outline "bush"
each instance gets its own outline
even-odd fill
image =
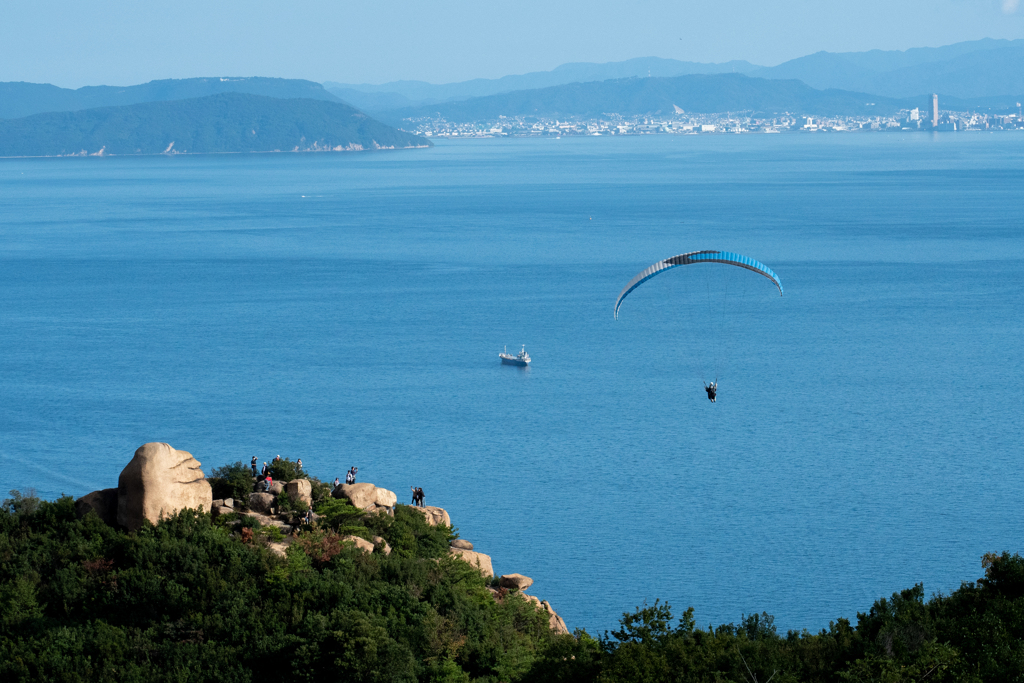
[[[287,459],[281,459],[269,463],[270,467],[270,474],[274,480],[284,483],[298,479],[310,479],[305,470],[300,470],[295,462]]]
[[[328,498],[314,504],[314,511],[320,518],[320,524],[337,532],[348,533],[364,528],[361,521],[366,513],[362,510],[352,505],[346,500]]]
[[[286,511],[303,513],[310,508],[305,501],[299,500],[294,500],[288,495],[286,491],[282,490],[277,496],[276,501],[276,507],[281,511]]]
[[[249,495],[253,490],[253,483],[251,471],[251,467],[244,465],[239,460],[234,463],[213,469],[209,481],[212,488],[214,499],[220,499],[231,498],[237,501],[241,501],[243,505],[248,503]]]
[[[29,516],[33,515],[40,507],[41,501],[36,495],[35,489],[31,488],[24,494],[17,490],[9,490],[11,498],[5,499],[0,504],[1,509],[16,517]]]

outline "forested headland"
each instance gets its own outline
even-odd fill
[[[662,603],[637,607],[611,633],[559,635],[549,628],[547,615],[515,591],[496,590],[478,570],[447,552],[457,529],[431,525],[409,507],[397,505],[393,516],[370,514],[332,497],[313,480],[315,524],[304,526],[283,558],[268,547],[281,530],[260,526],[242,513],[216,516],[189,509],[132,533],[106,525],[93,511],[80,518],[70,497],[47,501],[13,491],[0,510],[0,681],[131,681],[148,682],[346,681],[361,682],[665,681],[836,682],[846,681],[1011,682],[1024,680],[1024,558],[1015,553],[991,554],[982,559],[984,576],[948,594],[928,597],[920,584],[881,598],[851,621],[839,618],[823,631],[778,633],[769,614],[738,615],[738,622],[701,628],[692,609],[677,611]],[[217,496],[252,487],[242,464],[222,469],[210,480]],[[344,535],[385,538],[392,551],[366,553],[341,540]]]

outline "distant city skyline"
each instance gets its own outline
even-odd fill
[[[856,3],[826,4],[809,0],[736,0],[727,4],[652,0],[628,5],[600,0],[570,0],[554,5],[531,0],[512,5],[481,6],[463,0],[437,4],[392,0],[358,6],[320,0],[291,3],[227,0],[215,4],[194,0],[139,2],[131,0],[108,0],[100,5],[58,0],[8,0],[0,11],[0,81],[29,81],[76,88],[86,85],[129,85],[156,79],[204,76],[264,76],[358,83],[416,80],[443,83],[548,70],[567,62],[610,62],[647,56],[704,62],[722,62],[738,59],[769,66],[821,50],[839,52],[930,47],[983,38],[1024,38],[1024,13],[1019,0],[866,0]]]

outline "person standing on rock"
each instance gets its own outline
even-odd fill
[[[278,462],[282,459],[281,458],[280,454],[279,454],[275,456],[274,461],[274,462]]]
[[[257,462],[258,462],[257,456],[254,455],[251,460],[251,464],[252,474],[253,478],[258,476]]]
[[[272,477],[268,474],[263,483],[264,483],[265,488],[266,492],[269,492],[271,488],[273,481]]]
[[[413,493],[412,502],[413,506],[417,506],[424,507],[424,493],[422,488],[416,487],[411,487]]]
[[[302,462],[301,458],[299,459],[298,459],[296,464],[298,472],[302,470]]]
[[[354,465],[349,471],[346,476],[346,484],[352,484],[356,483],[356,474],[358,470]]]
[[[337,488],[340,484],[340,479],[336,477],[336,478],[334,481],[334,488],[337,489]]]

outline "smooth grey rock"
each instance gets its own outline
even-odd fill
[[[499,579],[499,585],[505,588],[517,590],[524,590],[532,585],[534,581],[532,578],[516,573],[506,575],[502,575]]]
[[[268,513],[275,501],[275,497],[267,492],[260,493],[258,492],[250,494],[248,507],[254,511],[262,513]]]

